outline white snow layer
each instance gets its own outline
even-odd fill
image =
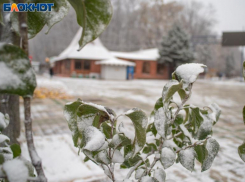
[[[101,132],[96,128],[92,126],[87,127],[84,131],[84,136],[86,143],[85,147],[83,148],[88,150],[91,151],[95,151],[99,149],[104,145],[105,141],[105,137],[103,133]]]
[[[176,157],[176,153],[171,149],[167,147],[164,147],[161,152],[161,159],[160,157],[161,162],[164,167],[164,169],[166,169],[173,165],[175,162]]]
[[[28,168],[26,166],[24,162],[18,159],[15,159],[8,161],[3,164],[3,169],[7,176],[9,182],[26,182],[29,174]]]
[[[176,73],[178,77],[179,76],[182,80],[183,78],[184,83],[191,83],[195,82],[197,78],[200,73],[204,72],[204,68],[207,67],[203,64],[195,63],[187,63],[189,64],[184,64],[180,66],[176,69]]]

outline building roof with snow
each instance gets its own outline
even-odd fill
[[[135,63],[129,61],[125,61],[120,59],[114,58],[109,59],[100,61],[98,61],[95,63],[101,65],[105,65],[120,66],[135,66]]]
[[[54,62],[66,59],[77,59],[96,60],[104,60],[113,58],[112,54],[106,49],[99,39],[97,39],[94,41],[88,44],[80,51],[78,51],[79,47],[79,45],[78,43],[80,39],[82,33],[82,29],[83,28],[79,29],[77,33],[68,47],[58,56],[53,58],[52,61]]]
[[[113,56],[117,57],[117,58],[133,60],[137,60],[152,61],[157,61],[157,60],[159,57],[158,49],[156,48],[152,48],[154,49],[149,49],[143,50],[132,52],[111,52]]]

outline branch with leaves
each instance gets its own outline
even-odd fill
[[[219,145],[217,141],[212,138],[212,128],[217,122],[221,113],[220,109],[215,103],[202,109],[193,105],[185,104],[191,96],[192,87],[199,74],[204,71],[205,66],[201,64],[196,64],[186,64],[179,66],[173,74],[173,79],[168,82],[163,88],[162,97],[158,99],[152,112],[149,124],[147,115],[140,109],[134,108],[121,115],[117,116],[114,111],[106,107],[84,102],[81,100],[66,104],[64,114],[69,127],[73,134],[73,141],[75,146],[86,155],[85,161],[91,160],[103,169],[105,173],[113,182],[116,181],[114,173],[115,165],[120,165],[121,168],[128,168],[129,170],[123,181],[127,182],[135,180],[142,181],[153,181],[164,182],[166,178],[166,174],[164,170],[170,167],[176,162],[180,162],[187,170],[193,171],[196,158],[202,165],[202,171],[208,170],[217,154],[219,149]],[[131,136],[131,132],[127,130],[124,121],[120,122],[118,118],[122,116],[128,117],[132,121],[135,131],[133,139]],[[181,100],[179,104],[173,99],[175,95],[179,95]],[[155,168],[155,165],[160,162],[163,168]],[[134,172],[136,177],[131,177]]]

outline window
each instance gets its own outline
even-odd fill
[[[145,73],[149,74],[150,72],[150,62],[145,62],[144,61],[143,66],[142,72]]]
[[[163,74],[164,72],[165,67],[164,64],[157,63],[157,74]]]
[[[88,60],[84,60],[84,70],[90,70],[90,61]]]
[[[68,59],[69,60],[65,60],[65,69],[70,70],[70,60]]]
[[[82,68],[82,62],[80,61],[75,61],[75,69],[77,70],[81,70]]]

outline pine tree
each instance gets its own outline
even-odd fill
[[[180,26],[176,25],[174,25],[172,29],[169,31],[167,36],[163,38],[159,52],[160,57],[158,61],[160,64],[163,63],[168,63],[169,65],[169,73],[171,74],[175,69],[178,65],[185,63],[193,62],[194,58],[194,56],[190,49],[189,41],[188,36]]]

